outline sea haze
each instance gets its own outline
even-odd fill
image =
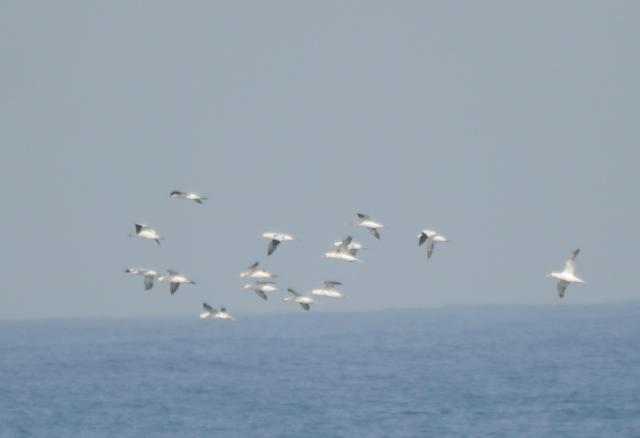
[[[568,307],[563,303],[557,306],[525,307],[457,307],[428,310],[346,313],[302,312],[298,314],[239,316],[239,322],[187,319],[36,320],[0,322],[0,437],[191,437],[214,436],[237,437],[313,437],[540,436],[567,437],[640,436],[640,303]]]

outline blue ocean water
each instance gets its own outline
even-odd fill
[[[236,322],[189,319],[149,319],[0,321],[0,437],[423,437],[427,436],[522,437],[640,437],[640,304],[623,305],[535,307],[467,307],[427,310],[360,313],[323,313],[319,312],[245,317]]]

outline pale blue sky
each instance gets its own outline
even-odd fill
[[[281,288],[311,289],[327,278],[344,281],[345,301],[322,301],[313,311],[439,306],[457,304],[558,304],[554,282],[544,277],[548,271],[562,268],[566,253],[579,246],[578,272],[590,285],[570,287],[562,305],[621,301],[638,298],[635,276],[640,210],[638,206],[639,31],[640,5],[630,1],[307,2],[82,2],[7,1],[0,3],[0,111],[1,177],[3,187],[0,318],[196,314],[203,299],[215,306],[225,304],[237,315],[265,311],[302,311],[281,302],[282,292],[267,303],[241,288],[240,270],[257,259],[282,276]],[[181,269],[199,283],[170,296],[166,284],[144,292],[141,279],[122,272],[131,265]],[[332,241],[350,233],[370,246],[360,267],[320,258]],[[416,244],[416,231],[431,226],[448,234],[456,243],[438,247],[431,262]],[[387,225],[379,242],[348,225],[357,211],[367,212]],[[301,238],[266,258],[266,241],[258,235],[269,228],[290,232]],[[166,237],[163,247],[126,236],[136,221],[155,225]],[[167,199],[172,189],[202,191],[211,199],[204,207]]]

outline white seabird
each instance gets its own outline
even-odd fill
[[[172,295],[176,292],[180,284],[184,283],[196,285],[195,281],[192,280],[186,276],[176,271],[172,270],[167,270],[168,275],[161,278],[160,281],[168,281],[170,285],[170,291]]]
[[[205,302],[202,302],[203,311],[200,315],[201,320],[202,319],[215,318],[220,319],[231,320],[235,321],[235,319],[227,312],[225,307],[223,307],[219,310],[213,308]]]
[[[144,278],[144,286],[146,291],[152,288],[154,284],[154,279],[158,278],[159,281],[163,281],[161,275],[160,277],[158,272],[152,269],[144,268],[129,268],[124,271],[127,273],[137,275],[142,275]]]
[[[427,255],[429,260],[432,255],[434,248],[436,242],[451,242],[445,235],[441,234],[434,230],[424,229],[417,234],[418,240],[418,246],[422,245],[426,240],[427,244]]]
[[[384,227],[384,225],[380,223],[375,221],[367,215],[361,213],[357,213],[358,219],[352,223],[353,225],[366,228],[376,239],[380,239],[380,235],[378,230]]]
[[[300,304],[304,310],[310,310],[310,304],[315,301],[310,297],[297,292],[290,288],[289,287],[288,291],[293,296],[284,298],[283,302],[294,302]]]
[[[570,254],[566,260],[564,270],[561,272],[552,272],[546,276],[548,277],[552,277],[559,280],[557,287],[557,292],[560,298],[563,298],[567,287],[571,283],[587,283],[582,279],[575,275],[575,260],[577,256],[581,249],[576,249]]]
[[[264,300],[267,300],[267,292],[272,292],[277,290],[273,282],[267,281],[256,281],[256,284],[245,284],[243,289],[249,289],[253,290],[256,294]]]
[[[261,235],[265,238],[270,239],[270,241],[267,254],[270,255],[274,252],[280,243],[284,241],[294,240],[294,237],[288,234],[276,232],[266,232]]]
[[[141,224],[135,223],[135,231],[129,234],[130,237],[139,237],[151,240],[156,240],[154,241],[161,247],[160,240],[163,239],[159,234],[158,231],[145,224]]]
[[[364,263],[356,257],[357,251],[363,246],[360,244],[356,244],[355,246],[351,246],[352,242],[352,236],[348,236],[341,241],[335,242],[334,245],[336,248],[325,253],[323,257],[353,262]]]
[[[313,289],[311,293],[317,296],[322,296],[336,298],[342,298],[343,294],[336,289],[336,286],[342,285],[342,283],[336,281],[326,280],[322,288]]]
[[[362,243],[358,242],[352,240],[347,246],[347,249],[351,250],[355,250],[356,252],[362,249],[366,249],[366,248]],[[334,242],[334,247],[338,248],[342,246],[344,241],[345,240],[338,240]]]
[[[240,278],[253,278],[258,279],[273,278],[277,278],[277,275],[271,273],[259,267],[259,262],[257,261],[249,266],[246,271],[240,273]]]
[[[175,190],[170,193],[170,197],[174,198],[190,200],[202,205],[204,200],[207,200],[208,198],[197,193],[193,192],[184,192]]]

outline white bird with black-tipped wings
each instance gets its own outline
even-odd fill
[[[420,246],[426,242],[427,244],[427,254],[429,260],[433,253],[436,242],[450,242],[450,240],[444,235],[434,230],[427,229],[423,229],[417,234],[418,240],[418,246]]]
[[[131,237],[138,237],[150,240],[154,240],[160,247],[160,240],[163,239],[158,232],[158,231],[148,225],[135,223],[135,230],[128,235]]]
[[[200,319],[205,319],[214,318],[218,319],[231,320],[235,321],[235,318],[233,317],[227,312],[225,307],[221,307],[219,311],[211,306],[205,302],[202,302],[203,311],[200,315]]]
[[[576,249],[571,253],[566,260],[564,270],[561,272],[552,272],[546,276],[551,277],[559,280],[557,287],[557,292],[560,298],[563,298],[566,290],[569,284],[574,283],[587,283],[582,279],[575,275],[575,262],[576,258],[580,251],[580,249]]]
[[[157,278],[160,281],[162,281],[162,276],[160,276],[158,272],[152,269],[144,268],[129,268],[124,271],[127,273],[136,275],[140,275],[144,277],[144,286],[146,291],[152,288],[154,284],[154,280]]]
[[[310,310],[310,305],[315,301],[310,297],[300,293],[290,288],[289,287],[288,291],[292,296],[284,298],[283,302],[294,302],[299,304],[306,311]]]
[[[357,213],[358,219],[351,223],[356,226],[366,228],[376,239],[380,239],[379,230],[384,227],[384,225],[374,220],[369,216],[361,213]]]
[[[159,278],[159,281],[165,281],[169,282],[170,288],[170,292],[173,296],[178,289],[181,284],[191,284],[195,285],[196,284],[193,280],[181,273],[174,270],[167,270],[168,275]]]
[[[342,260],[349,262],[355,262],[364,263],[356,257],[356,255],[359,249],[364,248],[361,244],[352,241],[352,236],[347,236],[346,238],[340,241],[334,242],[334,249],[329,251],[325,252],[324,257],[327,258]]]
[[[268,281],[257,281],[253,284],[245,284],[243,289],[250,289],[254,291],[259,297],[266,301],[268,298],[266,293],[277,291],[277,289],[274,285],[275,283]]]
[[[342,283],[336,281],[328,280],[324,282],[323,287],[311,290],[312,295],[328,297],[335,298],[342,298],[343,294],[337,290],[336,286],[342,285]]]
[[[259,262],[257,261],[249,266],[246,271],[240,273],[240,277],[243,278],[266,279],[267,278],[277,278],[277,275],[273,274],[266,270],[259,267]]]
[[[261,236],[270,240],[268,248],[267,254],[270,255],[275,251],[279,244],[285,241],[289,241],[294,240],[293,236],[285,233],[275,232],[264,232]]]
[[[202,205],[204,200],[207,200],[208,198],[197,193],[193,192],[185,192],[174,190],[168,195],[172,198],[190,200]]]

